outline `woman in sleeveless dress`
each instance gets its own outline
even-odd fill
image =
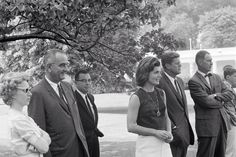
[[[171,133],[171,124],[167,113],[167,109],[165,103],[165,95],[164,91],[154,86],[158,85],[161,75],[161,68],[160,63],[157,58],[153,57],[146,57],[141,60],[137,68],[136,75],[136,82],[139,87],[134,94],[131,95],[129,102],[128,112],[127,119],[127,125],[128,131],[139,135],[136,142],[136,148],[135,157],[172,157],[170,148],[169,143],[172,141],[173,137]]]

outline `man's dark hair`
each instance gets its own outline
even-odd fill
[[[152,70],[153,72],[154,67],[158,66],[159,68],[160,64],[159,60],[155,57],[147,57],[143,58],[139,63],[136,71],[135,78],[136,76],[136,81],[137,85],[143,87],[148,80],[149,76],[149,74]]]
[[[227,76],[230,76],[234,74],[235,72],[236,74],[236,69],[232,68],[226,68],[224,71],[224,78],[226,79]]]
[[[161,61],[163,69],[164,68],[166,68],[166,64],[171,64],[175,58],[179,58],[180,56],[178,53],[174,52],[166,52],[168,53],[164,53],[161,57]]]
[[[79,79],[79,75],[82,74],[89,74],[89,70],[87,69],[82,69],[78,70],[75,74],[75,81],[78,81]]]
[[[206,54],[211,54],[209,52],[204,50],[199,50],[201,51],[197,52],[195,59],[195,62],[199,67],[198,62],[200,60],[204,60]]]

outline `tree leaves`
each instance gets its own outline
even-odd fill
[[[139,28],[143,25],[149,24],[153,26],[160,25],[160,10],[163,6],[163,4],[170,5],[174,4],[175,0],[154,0],[146,1],[124,0],[18,0],[1,0],[0,7],[0,17],[1,22],[0,29],[0,43],[7,43],[12,46],[12,51],[17,57],[10,57],[7,64],[10,70],[21,71],[36,66],[40,65],[42,56],[47,48],[56,47],[63,49],[69,53],[72,67],[76,68],[86,66],[97,72],[97,78],[100,78],[100,82],[106,81],[111,84],[115,79],[127,74],[131,77],[133,76],[133,67],[135,63],[141,59],[142,55],[148,51],[147,47],[157,54],[168,49],[169,45],[171,50],[178,48],[174,43],[174,39],[170,36],[161,31],[150,33],[154,35],[146,35],[140,43],[137,36]],[[43,69],[39,69],[35,73],[38,77],[42,76],[39,71]],[[151,46],[145,43],[144,39],[151,42]],[[17,49],[16,41],[22,41],[17,43],[20,49]],[[23,54],[17,55],[18,52],[23,52]],[[153,44],[157,41],[157,45]],[[158,35],[164,39],[159,38]]]
[[[181,41],[176,41],[178,40],[174,39],[174,36],[170,34],[166,34],[162,31],[164,30],[160,28],[161,29],[155,30],[150,31],[152,32],[148,32],[140,38],[141,52],[144,54],[150,52],[157,55],[159,58],[164,52],[168,51],[175,50],[184,46],[184,43]]]
[[[201,43],[203,48],[208,48],[227,47],[231,47],[236,45],[236,8],[226,7],[224,8],[223,8],[208,12],[201,16],[200,15],[199,26],[200,33],[199,36],[199,40]]]

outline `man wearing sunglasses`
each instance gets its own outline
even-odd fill
[[[80,114],[81,115],[81,119],[85,133],[86,138],[88,146],[90,156],[93,157],[98,157],[100,156],[99,145],[98,137],[103,137],[103,133],[97,128],[98,120],[98,115],[97,108],[94,102],[94,96],[91,94],[89,92],[91,88],[91,78],[89,73],[88,70],[83,69],[78,71],[75,75],[75,83],[77,88],[75,91],[75,96]]]

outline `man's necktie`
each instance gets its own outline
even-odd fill
[[[65,98],[63,89],[62,88],[60,84],[57,85],[58,89],[60,98],[67,104],[66,98]]]
[[[210,73],[208,73],[203,77],[206,77],[204,78],[209,77],[213,75]]]
[[[177,92],[177,94],[178,92],[181,97],[182,99],[182,94],[180,88],[176,79],[174,80],[175,86]]]
[[[88,95],[85,96],[86,102],[86,104],[89,112],[93,117],[94,119],[94,115],[92,110],[88,99]]]

